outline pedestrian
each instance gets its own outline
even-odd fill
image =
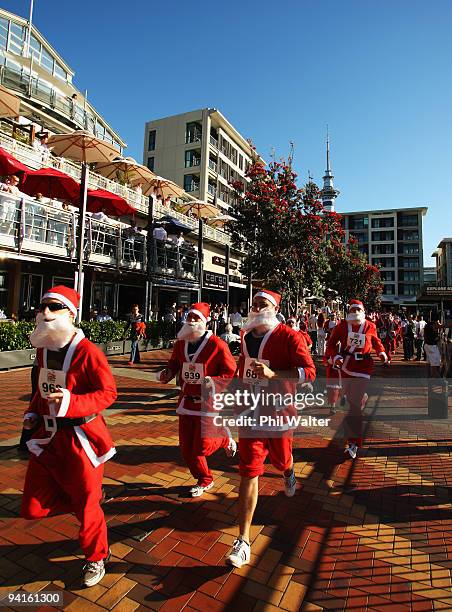
[[[424,330],[426,323],[423,318],[422,314],[418,314],[416,319],[415,328],[415,336],[414,340],[416,351],[416,360],[420,361],[422,357],[424,345]],[[425,359],[425,352],[424,357]]]
[[[403,359],[408,361],[411,360],[414,355],[414,346],[415,328],[415,324],[413,320],[412,315],[408,315],[408,318],[403,322],[402,329],[403,347],[404,353],[404,357]]]
[[[317,355],[317,323],[318,313],[315,309],[309,317],[307,324],[308,328],[308,332],[310,336],[312,341],[311,354]]]
[[[285,379],[296,379],[300,382],[308,382],[315,379],[315,367],[303,336],[288,326],[279,322],[277,315],[281,299],[279,294],[262,288],[253,298],[251,310],[244,328],[245,332],[242,336],[242,350],[239,362],[239,377],[246,383],[253,385],[264,384],[273,379],[279,388],[285,385]],[[239,436],[239,454],[240,460],[239,471],[241,478],[239,493],[239,535],[226,559],[227,563],[238,568],[250,562],[251,555],[250,538],[250,529],[258,498],[259,478],[264,472],[264,463],[267,456],[274,467],[283,473],[284,488],[286,496],[291,497],[295,494],[296,488],[292,450],[292,432],[288,429],[278,437],[270,436],[270,432],[262,432],[262,437],[254,437]]]
[[[388,359],[374,324],[365,318],[364,304],[359,300],[350,300],[347,318],[343,320],[332,330],[328,342],[325,355],[330,364],[340,371],[343,392],[349,403],[349,414],[344,422],[348,431],[346,451],[352,459],[356,458],[357,452],[362,445],[362,411],[367,397],[366,390],[374,365],[371,355],[372,349],[376,352],[382,362],[387,363]]]
[[[432,314],[429,322],[424,326],[424,348],[426,356],[429,376],[436,378],[440,377],[441,355],[439,347],[440,333],[442,326],[440,323],[438,314]]]
[[[94,586],[104,577],[106,564],[110,556],[107,537],[107,529],[104,514],[100,506],[102,495],[103,464],[115,454],[115,449],[101,412],[116,400],[117,395],[115,382],[104,354],[84,336],[82,330],[74,327],[80,296],[75,290],[62,286],[55,286],[44,294],[36,320],[36,326],[30,337],[31,344],[37,348],[38,376],[38,387],[24,416],[24,428],[36,429],[27,444],[31,455],[26,474],[20,515],[29,520],[74,512],[80,523],[79,542],[86,559],[83,569],[82,584],[86,587]]]
[[[229,317],[230,322],[232,325],[233,329],[233,333],[238,334],[240,334],[240,332],[242,325],[243,319],[238,307],[234,307],[232,312]]]
[[[207,457],[220,448],[224,448],[227,456],[231,457],[236,454],[237,444],[226,430],[222,437],[206,437],[202,436],[201,411],[202,405],[201,386],[207,377],[233,378],[236,368],[236,364],[226,343],[206,328],[211,313],[209,304],[203,302],[193,304],[190,309],[186,321],[180,331],[170,359],[166,367],[160,374],[160,381],[166,385],[177,374],[181,382],[181,390],[179,395],[177,411],[179,418],[179,443],[182,455],[196,483],[189,491],[192,497],[199,497],[214,485],[213,476],[207,464]]]
[[[326,335],[324,327],[325,323],[325,315],[321,311],[317,318],[317,348],[319,356],[323,357],[325,350],[325,345]]]
[[[145,337],[146,329],[146,325],[144,320],[144,316],[140,313],[138,304],[133,304],[131,310],[124,332],[124,335],[130,326],[131,330],[130,336],[132,345],[131,348],[131,352],[128,364],[129,366],[133,366],[141,361],[139,346],[139,340]]]

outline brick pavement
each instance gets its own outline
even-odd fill
[[[452,610],[451,568],[452,524],[450,485],[452,479],[449,445],[443,427],[421,420],[377,421],[368,424],[366,446],[355,462],[342,460],[342,450],[335,436],[297,440],[295,458],[300,489],[293,499],[284,497],[280,475],[270,467],[260,482],[260,496],[254,523],[251,564],[239,570],[226,567],[223,559],[234,538],[239,479],[236,459],[226,459],[221,451],[208,462],[213,466],[217,485],[200,499],[188,499],[183,492],[192,479],[179,457],[174,399],[166,395],[175,391],[135,374],[160,368],[167,354],[157,350],[129,375],[124,357],[112,358],[119,392],[118,404],[105,415],[119,453],[107,464],[105,483],[109,500],[104,504],[113,555],[107,576],[95,588],[79,589],[81,555],[76,541],[77,523],[71,515],[29,522],[17,518],[26,461],[9,442],[17,437],[28,388],[29,371],[23,370],[0,374],[3,410],[0,419],[0,564],[1,593],[23,588],[29,591],[64,589],[66,610],[277,610],[374,610],[388,611]],[[397,362],[392,372],[378,371],[385,376],[419,376],[421,365]]]

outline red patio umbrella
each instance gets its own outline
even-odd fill
[[[103,189],[91,190],[93,189],[88,189],[87,202],[87,210],[92,213],[102,211],[100,210],[105,209],[106,213],[115,216],[121,216],[127,214],[136,214],[136,209],[129,205],[125,199],[118,195]]]
[[[26,176],[24,183],[22,187],[22,191],[33,196],[40,192],[44,197],[67,200],[75,204],[79,204],[80,192],[80,187],[76,180],[69,175],[62,172],[54,168],[43,168],[35,171],[30,170]]]
[[[0,175],[2,176],[11,175],[22,172],[27,173],[31,171],[30,168],[18,160],[4,149],[0,147]]]

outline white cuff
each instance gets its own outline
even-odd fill
[[[380,352],[379,355],[380,357],[383,356],[385,360],[386,363],[388,360],[388,358],[386,352]]]
[[[338,354],[334,356],[333,360],[333,364],[335,364],[338,359],[343,359],[342,355],[340,354]]]
[[[67,413],[69,407],[71,396],[71,392],[67,389],[60,389],[60,390],[63,394],[63,396],[58,412],[55,416],[58,417],[65,417]]]
[[[306,376],[305,369],[302,367],[298,367],[297,369],[298,371],[300,382],[304,382],[306,380]]]
[[[33,412],[29,412],[24,414],[23,419],[24,421],[29,418],[37,417],[38,415],[38,414]]]

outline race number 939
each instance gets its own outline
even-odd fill
[[[182,379],[185,383],[192,384],[200,384],[204,379],[204,365],[199,363],[184,362],[182,370]]]

